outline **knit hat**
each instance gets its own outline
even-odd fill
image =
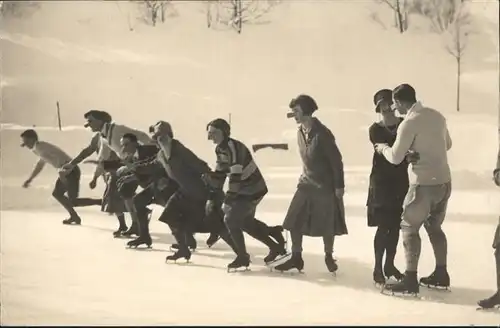
[[[289,108],[291,109],[296,106],[299,105],[302,110],[303,115],[309,116],[313,114],[317,109],[318,111],[318,106],[314,99],[311,96],[303,94],[301,94],[295,98],[290,101]]]
[[[230,127],[229,123],[225,120],[221,118],[218,118],[213,120],[207,124],[207,131],[210,126],[211,126],[222,131],[226,138],[228,138],[230,135]]]

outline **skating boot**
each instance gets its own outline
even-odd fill
[[[269,236],[273,238],[282,248],[286,248],[286,242],[283,236],[283,227],[281,226],[273,226],[275,227],[270,227]]]
[[[81,223],[81,218],[77,216],[75,217],[71,217],[62,221],[63,224],[68,225],[80,225]]]
[[[173,255],[170,255],[166,257],[166,262],[170,261],[174,261],[175,263],[178,259],[185,258],[187,263],[188,262],[189,262],[192,253],[191,252],[188,247],[181,247],[180,249],[176,251]]]
[[[478,305],[483,309],[491,309],[499,305],[500,305],[500,292],[498,292],[489,298],[478,301]]]
[[[133,220],[132,224],[128,230],[122,233],[122,236],[131,237],[133,235],[139,235],[139,233],[138,224],[134,221]]]
[[[113,232],[113,236],[116,238],[121,237],[123,233],[127,231],[127,226],[120,226],[117,231],[115,231]]]
[[[248,268],[251,262],[250,260],[250,256],[247,254],[245,255],[238,255],[234,261],[228,264],[227,268],[227,272],[231,272],[231,270],[234,270],[235,271],[240,268],[244,267],[246,272],[247,269],[248,271]]]
[[[210,248],[217,243],[217,242],[220,238],[220,236],[219,235],[215,233],[211,233],[209,237],[206,241],[207,246]]]
[[[142,237],[141,236],[137,238],[128,242],[127,245],[128,247],[132,248],[136,248],[144,244],[147,245],[148,248],[151,248],[152,242],[152,240],[150,236],[146,236]]]
[[[279,261],[279,256],[285,256],[287,253],[286,249],[282,246],[280,245],[276,245],[275,247],[271,248],[269,253],[264,259],[265,264],[268,265],[273,263],[274,262]]]
[[[409,272],[407,271],[401,281],[394,284],[386,284],[381,292],[387,291],[391,291],[393,296],[396,293],[408,294],[412,294],[416,296],[419,292],[419,284],[417,278],[417,272]]]
[[[296,269],[300,272],[303,270],[304,266],[304,261],[303,261],[301,253],[292,253],[292,257],[287,261],[286,262],[275,267],[275,270],[283,272],[288,271],[295,268]]]
[[[333,257],[332,253],[325,253],[325,264],[329,272],[335,274],[338,269],[338,266],[335,259]]]
[[[373,272],[373,279],[375,284],[377,284],[384,285],[386,281],[384,275],[384,274],[381,268],[375,268]]]
[[[450,278],[448,273],[445,267],[437,267],[434,271],[430,276],[421,278],[420,280],[420,284],[429,288],[443,288],[447,290],[450,286]]]
[[[392,277],[398,281],[400,281],[403,279],[404,275],[393,265],[387,265],[385,266],[384,267],[384,274],[387,279],[389,279]]]
[[[193,252],[196,250],[197,246],[197,245],[196,239],[194,239],[191,234],[191,238],[187,237],[187,245],[190,251]],[[179,250],[179,244],[177,243],[175,243],[171,245],[170,248],[171,251],[175,251]]]

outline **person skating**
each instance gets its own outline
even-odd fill
[[[345,219],[343,198],[344,192],[344,176],[342,156],[339,150],[334,136],[331,131],[316,118],[311,115],[319,108],[314,99],[307,95],[302,94],[291,101],[289,105],[292,112],[286,116],[290,118],[293,117],[299,126],[297,134],[299,150],[303,166],[303,172],[299,179],[297,189],[291,202],[283,224],[284,228],[290,231],[292,246],[292,257],[286,262],[275,267],[277,271],[287,271],[292,269],[303,270],[304,262],[302,255],[302,246],[303,236],[322,237],[324,245],[324,260],[328,271],[333,273],[338,270],[338,266],[333,256],[335,236],[340,236],[348,233]]]
[[[374,239],[374,247],[375,263],[373,273],[374,283],[384,284],[391,276],[400,281],[404,276],[395,266],[394,261],[399,240],[401,219],[404,199],[409,187],[408,176],[408,162],[404,161],[397,165],[391,164],[380,154],[374,151],[370,176],[367,203],[367,222],[369,227],[377,227]],[[381,115],[380,121],[373,123],[369,129],[369,139],[372,144],[385,143],[392,147],[396,138],[397,130],[403,119],[396,116],[393,109],[392,90],[383,89],[378,91],[374,96],[375,112]],[[384,254],[386,263],[383,264]]]
[[[155,143],[149,137],[147,133],[122,125],[111,122],[109,114],[103,111],[95,110],[90,110],[83,115],[86,121],[84,126],[89,128],[94,132],[99,133],[101,137],[100,142],[100,146],[98,162],[102,162],[110,157],[110,153],[113,152],[120,158],[124,158],[121,147],[120,141],[124,134],[129,133],[135,134],[141,144],[151,144]],[[107,198],[111,201],[116,201],[117,188],[116,183],[117,179],[116,172],[108,172],[109,176],[106,190]],[[131,227],[124,233],[119,227],[118,231],[127,237],[138,233],[138,226],[137,222],[133,221]],[[64,169],[70,170],[75,165],[79,164],[84,158],[83,156],[77,156],[64,166]],[[132,199],[125,199],[123,208],[124,212],[129,212],[132,205]],[[108,211],[120,212],[113,208],[115,204],[109,204],[110,209]],[[122,204],[118,200],[115,207],[120,208]],[[122,220],[120,222],[121,228],[123,228]]]
[[[375,144],[376,151],[381,154],[391,163],[397,165],[404,161],[409,150],[416,151],[419,155],[419,161],[409,164],[409,188],[404,201],[401,227],[406,261],[406,271],[402,281],[395,284],[387,285],[385,289],[394,292],[415,294],[419,292],[419,283],[428,286],[450,287],[450,279],[447,268],[447,239],[442,227],[446,214],[447,205],[452,191],[451,178],[451,172],[448,162],[447,152],[453,146],[447,126],[445,117],[438,111],[424,106],[416,100],[415,90],[409,84],[403,84],[393,89],[393,98],[396,109],[402,114],[406,115],[403,121],[398,127],[396,139],[392,147],[383,143]],[[434,272],[428,276],[418,280],[417,272],[421,249],[421,242],[419,231],[423,224],[426,229],[435,255],[436,265]]]
[[[81,172],[78,166],[74,166],[70,171],[65,171],[60,169],[71,160],[71,157],[60,148],[52,143],[40,140],[36,131],[32,129],[27,129],[21,135],[22,142],[21,146],[30,149],[39,159],[33,171],[28,179],[23,184],[23,188],[28,188],[32,182],[44,168],[46,163],[52,166],[58,170],[58,175],[52,195],[67,211],[70,217],[62,221],[65,224],[72,224],[81,225],[81,219],[74,207],[101,205],[102,199],[84,198],[80,198],[79,195]]]
[[[215,151],[217,160],[215,172],[205,174],[206,182],[215,190],[222,191],[227,176],[229,179],[229,185],[224,197],[223,204],[224,220],[236,248],[236,257],[234,261],[228,264],[228,270],[243,267],[248,267],[250,263],[250,258],[247,252],[243,231],[263,243],[271,249],[264,260],[268,262],[273,261],[278,256],[286,253],[281,227],[269,227],[264,223],[255,219],[256,208],[268,191],[266,183],[248,148],[242,142],[232,138],[230,126],[224,119],[219,118],[213,120],[207,124],[208,139],[216,145]],[[211,192],[206,208],[214,206],[214,197],[218,192]],[[280,239],[280,243],[273,240],[270,235],[278,235],[275,240]]]

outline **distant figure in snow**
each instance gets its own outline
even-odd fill
[[[101,199],[83,198],[79,198],[79,192],[81,173],[78,166],[74,166],[71,170],[65,171],[60,169],[71,160],[70,156],[57,146],[45,141],[40,141],[37,132],[32,129],[28,129],[21,134],[22,142],[21,146],[30,149],[39,159],[33,171],[28,179],[23,184],[23,188],[28,188],[37,175],[41,172],[47,162],[58,170],[58,175],[52,195],[68,212],[70,217],[62,221],[65,224],[72,224],[81,225],[81,219],[73,207],[77,207],[101,205]]]

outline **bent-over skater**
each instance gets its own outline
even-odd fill
[[[101,199],[83,198],[79,198],[79,192],[81,172],[78,166],[74,166],[70,171],[62,171],[61,168],[72,159],[70,156],[57,146],[45,141],[40,141],[38,135],[35,130],[31,129],[25,131],[21,134],[22,142],[21,147],[26,147],[40,158],[29,178],[24,182],[23,187],[28,188],[37,175],[42,171],[46,162],[58,170],[58,175],[52,195],[68,212],[70,217],[62,221],[65,224],[81,224],[81,218],[74,209],[74,207],[101,205]]]
[[[243,231],[268,246],[270,250],[264,260],[266,263],[275,260],[278,256],[286,253],[284,239],[282,235],[282,226],[270,227],[264,223],[255,219],[256,208],[268,191],[266,183],[248,148],[241,142],[230,137],[231,133],[229,123],[223,119],[218,118],[207,124],[208,139],[213,141],[216,146],[215,151],[217,159],[215,172],[208,173],[205,177],[208,184],[218,191],[222,191],[226,178],[229,177],[229,185],[224,197],[223,204],[224,220],[235,246],[237,258],[228,265],[228,270],[243,267],[248,267],[250,263],[250,258],[247,252]],[[211,192],[206,208],[214,207],[214,197],[218,192]]]

